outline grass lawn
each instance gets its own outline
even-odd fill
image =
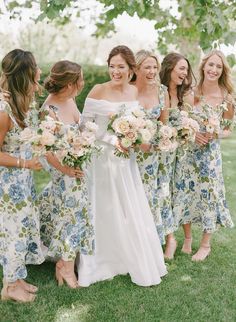
[[[114,321],[141,322],[147,321],[176,322],[188,321],[195,322],[213,322],[217,321],[232,322],[236,320],[236,228],[231,229],[220,229],[214,236],[212,242],[212,254],[204,263],[191,263],[191,257],[180,253],[183,236],[181,228],[176,234],[179,245],[176,255],[176,259],[168,263],[169,274],[163,280],[159,286],[145,288],[139,287],[131,283],[129,276],[118,276],[111,281],[101,282],[86,288],[75,290],[71,290],[66,287],[57,287],[54,277],[54,263],[45,263],[40,266],[29,266],[29,281],[39,286],[38,298],[33,304],[19,304],[12,302],[0,302],[0,321],[9,322],[51,322],[106,321],[110,322]],[[229,206],[235,223],[236,223],[236,133],[222,143],[225,182]],[[197,250],[201,234],[200,229],[194,229],[193,250]],[[45,183],[45,173],[36,176],[38,190],[42,188]]]

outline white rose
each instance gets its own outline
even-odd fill
[[[164,126],[161,126],[160,131],[159,130],[160,135],[164,138],[170,138],[174,135],[173,134],[172,128],[166,125],[162,125]]]
[[[40,140],[40,143],[44,146],[52,146],[55,142],[55,137],[50,131],[46,130],[42,133]]]
[[[87,121],[85,124],[85,128],[90,131],[96,133],[98,130],[98,125],[94,122]]]
[[[139,131],[142,137],[142,142],[145,143],[149,143],[149,142],[152,138],[152,136],[149,130],[147,129],[142,129]]]
[[[172,148],[172,142],[168,139],[163,139],[159,142],[158,146],[161,151],[170,151]]]
[[[34,140],[35,136],[35,132],[29,128],[25,128],[22,132],[21,130],[20,136],[20,140],[25,141],[32,142]]]
[[[132,113],[137,117],[141,117],[141,118],[145,117],[146,114],[145,113],[142,107],[134,107],[136,108],[132,109]]]
[[[132,141],[129,139],[125,137],[121,139],[121,144],[124,148],[128,148],[132,145]]]
[[[123,118],[119,118],[114,121],[112,126],[115,132],[117,133],[124,134],[129,131],[130,127],[129,126],[129,122]]]

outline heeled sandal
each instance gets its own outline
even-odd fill
[[[28,292],[21,286],[16,282],[12,283],[5,283],[2,290],[1,291],[1,299],[2,301],[11,300],[24,303],[28,302],[32,302],[35,300],[36,296],[37,295]]]
[[[192,246],[191,248],[192,244],[192,238],[185,238],[184,241],[181,251],[183,253],[187,254],[191,254],[192,252]]]
[[[195,253],[192,257],[192,261],[198,261],[196,262],[203,261],[210,255],[211,251],[211,247],[208,245],[201,245],[197,252],[198,253]]]
[[[67,271],[66,272],[65,267],[62,262],[58,261],[56,265],[56,274],[55,272],[57,283],[58,281],[58,286],[62,286],[64,284],[64,280],[65,281],[68,287],[71,288],[79,288],[78,282],[76,278],[75,274],[70,274],[72,273]]]

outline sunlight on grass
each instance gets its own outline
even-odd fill
[[[72,303],[70,308],[59,308],[55,316],[55,322],[79,322],[86,321],[86,320],[88,317],[88,312],[90,308],[90,306],[88,305],[81,305],[80,303],[76,302],[77,303]]]

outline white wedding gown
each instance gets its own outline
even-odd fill
[[[87,98],[82,116],[84,121],[89,120],[93,120],[99,125],[98,138],[99,142],[104,148],[102,154],[92,160],[91,166],[89,168],[90,185],[95,222],[95,255],[85,255],[81,254],[77,262],[79,279],[79,285],[84,287],[96,282],[112,278],[117,275],[129,273],[132,281],[141,286],[149,286],[159,284],[162,278],[167,272],[163,257],[163,253],[157,233],[152,214],[148,204],[136,161],[133,154],[130,159],[120,158],[114,155],[114,146],[117,139],[114,135],[107,133],[107,126],[110,120],[109,117],[113,114],[117,113],[125,105],[127,109],[139,103],[135,101],[122,103],[123,102],[111,102],[104,100],[98,100]]]

